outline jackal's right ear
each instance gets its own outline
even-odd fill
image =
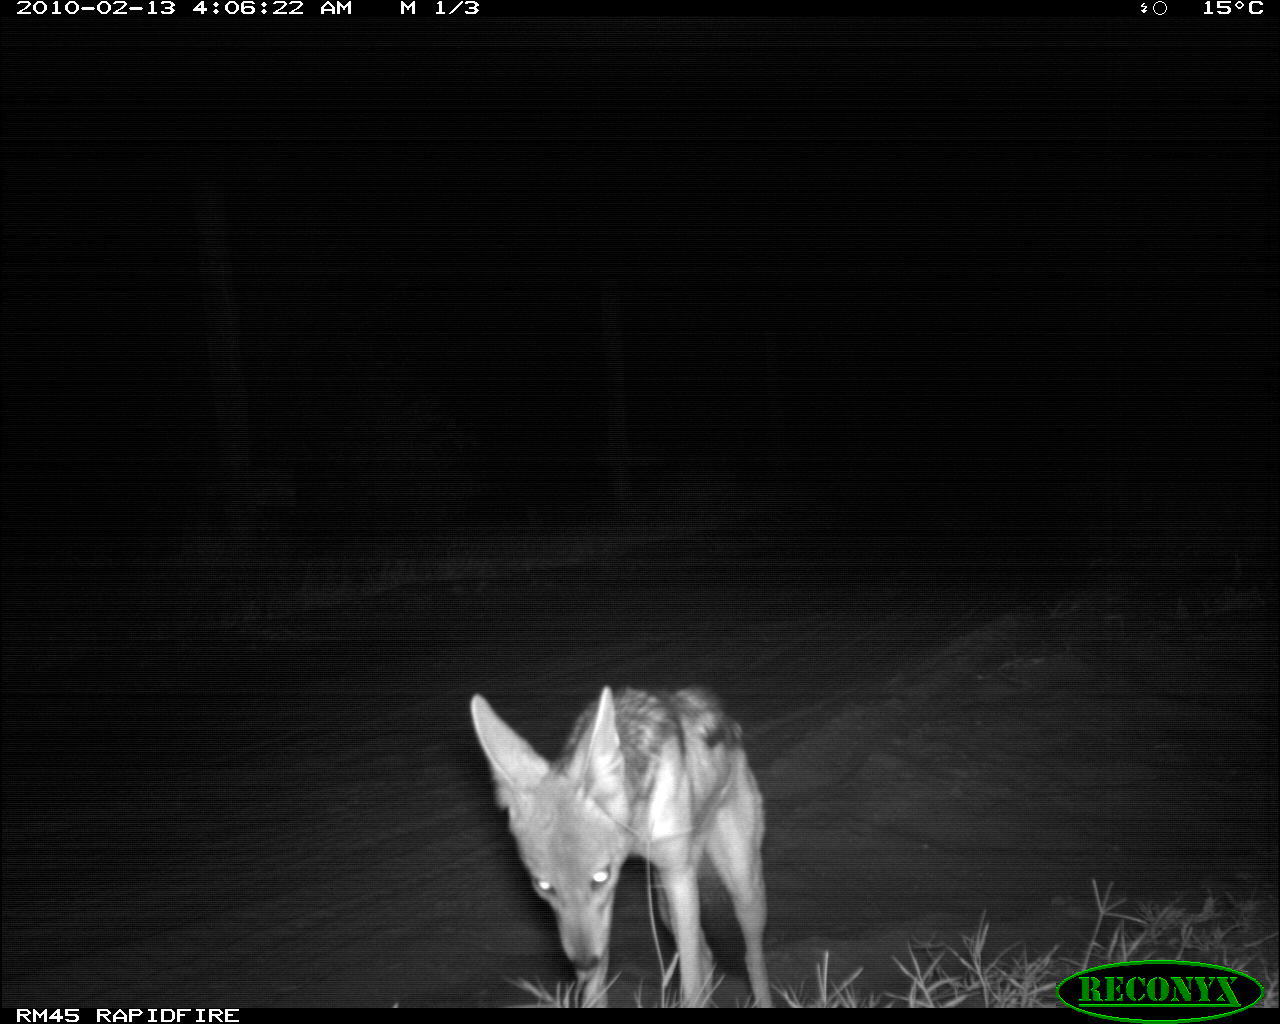
[[[491,765],[497,785],[498,806],[505,807],[511,802],[509,798],[531,789],[540,783],[550,769],[549,763],[499,717],[482,695],[475,694],[470,705],[473,723],[478,739]]]

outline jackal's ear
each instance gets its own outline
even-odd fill
[[[610,687],[604,687],[598,702],[595,718],[590,731],[582,748],[581,783],[584,794],[611,816],[621,820],[627,817],[627,806],[625,764],[617,728],[614,703]]]
[[[506,807],[510,802],[508,798],[535,787],[549,771],[549,764],[521,737],[504,722],[480,694],[473,696],[470,706],[473,723],[479,742],[491,765],[496,781],[499,806]]]

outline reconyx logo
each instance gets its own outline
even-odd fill
[[[1256,980],[1235,970],[1217,965],[1175,960],[1149,960],[1107,964],[1081,971],[1063,980],[1057,987],[1058,997],[1070,1007],[1088,1015],[1112,1021],[1205,1021],[1225,1017],[1244,1010],[1263,997],[1263,988]]]

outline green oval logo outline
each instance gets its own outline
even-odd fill
[[[1078,971],[1060,981],[1056,987],[1056,995],[1063,1004],[1080,1013],[1105,1020],[1145,1024],[1150,1021],[1191,1022],[1216,1020],[1233,1015],[1251,1007],[1265,995],[1265,989],[1256,979],[1240,971],[1222,965],[1182,960],[1157,959],[1109,963]],[[1147,965],[1171,965],[1181,968],[1209,968],[1219,976],[1228,975],[1237,980],[1243,980],[1253,986],[1254,996],[1249,999],[1238,998],[1233,990],[1229,990],[1231,1004],[1219,1012],[1195,1016],[1176,1016],[1177,1003],[1153,1002],[1149,1005],[1157,1012],[1144,1016],[1124,1016],[1084,1008],[1064,996],[1063,989],[1072,980],[1119,968]],[[1205,1008],[1203,1002],[1193,1002],[1186,1007],[1193,1012]],[[1140,1008],[1132,1003],[1119,1004],[1116,1009],[1133,1010]],[[1186,971],[1152,972],[1163,976],[1182,975]]]

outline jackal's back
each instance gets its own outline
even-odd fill
[[[669,745],[674,744],[676,753],[685,763],[706,761],[707,755],[722,754],[741,748],[741,727],[725,714],[717,697],[706,688],[694,687],[676,691],[645,691],[628,688],[619,692],[615,699],[616,725],[625,765],[627,788],[633,800],[646,800],[650,794],[657,767],[664,756],[670,756]],[[557,764],[568,764],[590,731],[599,703],[597,699],[578,716]]]

